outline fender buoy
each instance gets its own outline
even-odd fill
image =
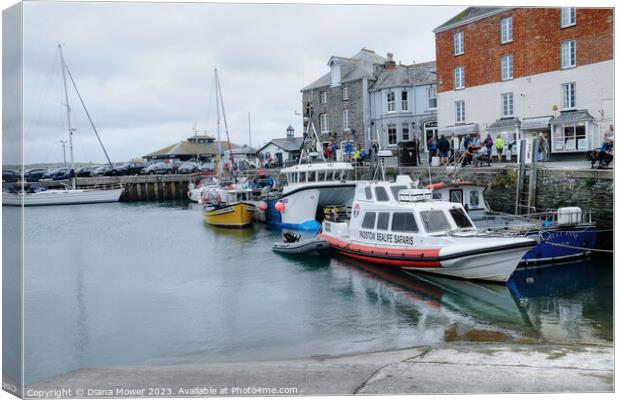
[[[260,201],[259,204],[259,209],[263,210],[264,211],[268,209],[268,204],[264,201]]]
[[[285,207],[285,204],[279,201],[277,203],[276,201],[275,208],[276,210],[281,212],[284,211]]]

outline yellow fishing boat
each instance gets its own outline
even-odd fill
[[[227,228],[241,228],[252,225],[256,209],[254,205],[249,202],[251,191],[238,189],[226,190],[218,188],[207,193],[207,200],[203,212],[203,220],[210,225]]]

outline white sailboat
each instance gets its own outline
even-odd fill
[[[67,185],[64,189],[50,189],[32,192],[23,189],[18,193],[3,192],[2,197],[2,204],[13,206],[34,206],[57,205],[80,204],[118,202],[123,191],[122,187],[109,189],[95,188],[76,188],[76,182],[74,176],[71,181],[71,186]],[[60,57],[64,89],[70,152],[71,164],[71,170],[74,171],[74,164],[72,134],[69,99],[67,87],[66,74],[68,73],[83,108],[102,148],[108,162],[111,166],[111,162],[108,155],[74,81],[64,59],[62,51],[62,45],[58,45]]]

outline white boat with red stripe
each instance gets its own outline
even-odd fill
[[[323,221],[320,237],[328,241],[333,249],[347,256],[366,261],[409,270],[415,270],[461,278],[505,282],[509,279],[525,253],[537,245],[535,240],[512,234],[492,233],[477,230],[461,204],[433,200],[431,190],[414,188],[409,176],[398,176],[395,182],[359,182],[356,187],[351,216],[347,219],[327,219]]]

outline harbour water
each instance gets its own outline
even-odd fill
[[[507,286],[406,274],[339,257],[309,256],[294,258],[272,253],[271,245],[282,233],[259,225],[243,231],[212,228],[203,223],[197,205],[180,202],[160,203],[126,203],[30,208],[25,209],[25,384],[84,367],[283,359],[375,351],[454,341],[498,340],[502,341],[568,343],[610,343],[613,335],[613,285],[611,261],[590,260],[567,263],[549,268],[535,268],[517,272]],[[19,210],[3,206],[5,216]]]

